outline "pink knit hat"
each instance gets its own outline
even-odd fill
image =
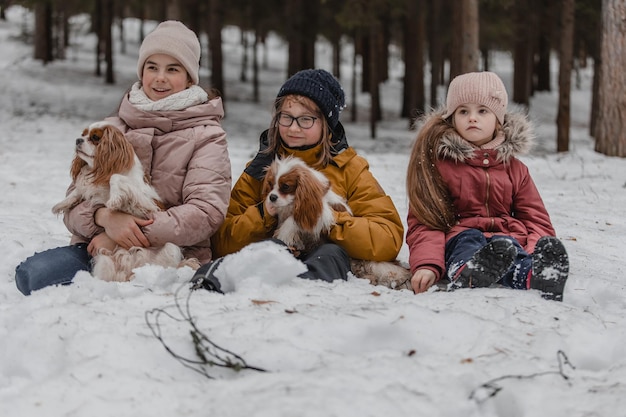
[[[182,23],[178,21],[171,20],[162,22],[150,33],[145,38],[140,47],[139,53],[137,73],[141,80],[145,62],[150,55],[159,54],[165,54],[175,58],[183,65],[195,85],[199,83],[199,66],[201,50],[200,44],[197,35]]]
[[[448,90],[446,102],[446,113],[442,118],[447,118],[454,113],[457,108],[461,105],[470,103],[482,105],[490,109],[496,116],[499,122],[503,124],[508,102],[508,96],[504,85],[501,79],[494,72],[473,72],[460,75],[454,78],[450,83]]]

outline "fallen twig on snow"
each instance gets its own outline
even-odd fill
[[[191,295],[196,291],[190,291],[185,298],[184,308],[180,303],[179,290],[188,284],[183,284],[175,293],[174,301],[175,305],[162,308],[156,308],[145,312],[145,321],[155,337],[159,340],[166,350],[172,356],[186,367],[191,369],[210,379],[215,379],[209,372],[209,368],[214,367],[230,368],[235,371],[240,371],[245,369],[265,372],[265,370],[260,368],[248,365],[242,357],[228,350],[221,347],[215,343],[202,331],[197,327],[196,322],[192,317],[189,302]],[[162,334],[162,330],[160,321],[162,314],[172,320],[179,322],[186,322],[191,326],[190,333],[194,348],[197,358],[189,358],[178,354],[166,343]],[[179,317],[177,317],[167,311],[168,308],[174,308],[178,311]]]
[[[528,375],[505,375],[491,380],[481,385],[472,391],[469,397],[469,399],[477,401],[478,403],[482,403],[488,399],[496,396],[503,388],[495,383],[508,379],[518,379],[516,380],[531,379],[548,375],[560,375],[565,380],[569,380],[569,377],[563,372],[563,365],[568,365],[571,369],[575,369],[564,352],[558,349],[557,354],[557,359],[559,370],[557,371],[548,371],[536,373]]]

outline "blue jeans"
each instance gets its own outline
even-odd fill
[[[513,265],[505,274],[498,283],[504,286],[516,289],[526,289],[528,276],[532,268],[532,257],[521,246],[517,240],[509,236],[498,235],[488,238],[479,229],[469,229],[460,233],[451,239],[446,243],[445,250],[446,275],[450,280],[454,280],[455,275],[470,259],[474,253],[493,240],[500,239],[505,239],[510,241],[517,249],[517,256]]]
[[[20,265],[16,267],[16,274],[15,278],[17,287],[24,295],[28,295],[32,292],[53,285],[63,285],[70,284],[76,273],[82,270],[91,271],[91,257],[88,252],[86,243],[56,248],[37,253],[23,261]]]

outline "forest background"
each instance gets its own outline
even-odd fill
[[[0,0],[0,12],[12,4],[20,4],[33,9],[35,16],[35,29],[32,34],[35,58],[47,62],[65,57],[72,33],[71,17],[81,13],[90,13],[91,29],[98,37],[94,54],[94,72],[110,84],[115,83],[115,64],[113,60],[113,32],[117,33],[123,54],[126,48],[123,20],[131,16],[141,21],[174,19],[183,21],[198,34],[206,34],[204,65],[210,70],[207,85],[218,90],[227,104],[230,97],[224,81],[225,67],[222,48],[222,29],[230,24],[240,28],[243,55],[240,68],[241,80],[245,82],[250,74],[254,102],[259,102],[260,68],[268,66],[266,38],[271,31],[288,42],[287,77],[301,69],[319,66],[315,61],[315,44],[319,37],[324,37],[333,48],[331,71],[341,80],[342,61],[351,60],[352,122],[359,115],[357,97],[359,92],[369,93],[370,102],[366,105],[371,137],[377,137],[377,124],[386,116],[381,101],[380,85],[388,80],[391,59],[401,59],[404,69],[401,114],[411,124],[424,111],[437,106],[437,89],[459,74],[479,70],[490,70],[492,53],[505,51],[511,54],[514,65],[511,97],[513,102],[528,106],[534,93],[558,88],[559,94],[557,118],[557,152],[569,150],[571,110],[570,95],[573,74],[592,64],[594,76],[589,134],[596,139],[596,150],[610,156],[626,156],[626,83],[626,73],[618,69],[626,67],[626,30],[620,18],[626,12],[623,0],[266,0],[155,0],[89,0]],[[552,85],[551,75],[556,61],[559,68],[558,86]],[[139,24],[139,40],[145,36],[144,24]],[[351,56],[345,56],[346,44],[353,46]]]

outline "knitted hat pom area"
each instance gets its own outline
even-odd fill
[[[200,43],[196,34],[181,22],[172,20],[162,22],[151,32],[144,38],[139,51],[137,73],[140,80],[142,77],[144,64],[149,57],[156,54],[163,54],[171,56],[180,62],[186,70],[194,85],[199,84],[199,70],[201,51]]]
[[[321,69],[306,69],[298,72],[288,79],[280,89],[277,98],[292,94],[304,96],[312,100],[318,106],[332,130],[336,127],[339,121],[339,113],[346,107],[344,91],[337,79],[330,73]]]
[[[447,118],[453,114],[460,105],[472,103],[482,105],[490,109],[496,116],[501,125],[504,123],[504,117],[506,113],[508,104],[508,95],[505,87],[502,81],[498,75],[492,72],[483,71],[485,72],[473,72],[460,75],[454,78],[450,83],[448,90],[446,102],[446,111],[443,118]]]

